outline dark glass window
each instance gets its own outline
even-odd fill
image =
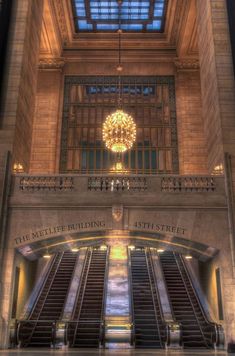
[[[133,117],[137,125],[137,138],[131,150],[121,156],[122,163],[129,173],[136,174],[178,173],[178,160],[177,141],[175,95],[174,78],[170,76],[164,77],[125,77],[121,78],[121,94],[123,105],[123,109]],[[118,105],[118,77],[75,77],[65,77],[64,103],[61,145],[60,173],[109,173],[117,161],[117,157],[114,153],[107,150],[102,139],[102,124],[107,116],[116,110]]]

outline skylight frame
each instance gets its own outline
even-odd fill
[[[116,0],[97,1],[93,0],[71,0],[75,30],[76,33],[84,34],[99,33],[115,33],[118,29],[118,4]],[[123,32],[130,33],[164,33],[165,22],[168,0],[123,0],[121,26]],[[160,10],[162,4],[162,14],[157,16],[153,14],[157,7]],[[110,18],[105,19],[105,16],[109,13]],[[81,16],[77,13],[81,8]],[[96,6],[91,7],[91,3]],[[103,10],[105,5],[106,11]],[[136,2],[136,6],[132,4]],[[81,6],[78,6],[79,2]],[[157,9],[155,13],[157,13]]]

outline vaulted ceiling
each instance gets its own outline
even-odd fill
[[[40,61],[49,63],[55,61],[71,61],[82,60],[87,61],[108,60],[116,57],[118,45],[118,36],[117,32],[103,31],[80,31],[76,23],[73,0],[44,0],[44,4],[43,23],[41,37]],[[172,61],[179,59],[197,60],[198,56],[197,42],[196,11],[195,0],[167,0],[165,8],[165,15],[160,30],[148,31],[136,31],[124,30],[122,36],[122,49],[123,57],[130,61],[134,58],[138,58],[142,61],[159,61],[163,60]]]

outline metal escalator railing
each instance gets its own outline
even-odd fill
[[[205,348],[211,348],[215,347],[218,339],[216,335],[221,328],[215,324],[208,321],[193,285],[184,262],[182,256],[177,253],[166,251],[160,254],[160,259],[167,289],[172,309],[173,314],[177,322],[181,324],[182,340],[183,346],[186,348],[194,347]]]
[[[41,347],[48,347],[53,346],[53,341],[55,338],[54,332],[56,323],[61,317],[65,301],[67,297],[69,287],[74,270],[75,265],[78,255],[68,251],[57,254],[49,276],[28,321],[19,321],[18,333],[18,337],[21,342],[22,347],[34,346]]]
[[[104,347],[105,345],[105,318],[106,302],[106,298],[108,286],[108,279],[109,265],[109,261],[110,249],[111,248],[107,247],[106,261],[105,266],[104,285],[103,295],[102,304],[101,320],[100,337],[100,345]]]
[[[220,340],[220,337],[219,337],[222,326],[218,324],[208,320],[208,318],[203,308],[200,300],[194,287],[186,265],[184,260],[182,256],[181,255],[177,255],[176,259],[178,259],[182,265],[185,273],[186,273],[187,279],[190,284],[190,287],[193,294],[197,301],[197,303],[200,309],[201,313],[204,318],[204,320],[207,324],[207,325],[211,327],[211,336],[210,343],[216,347],[222,346],[219,344],[223,343],[223,340]]]
[[[151,284],[146,256],[144,249],[136,249],[130,251],[131,270],[132,280],[132,290],[131,290],[133,298],[133,316],[135,328],[135,344],[136,348],[162,348],[163,346],[161,338],[160,331],[158,323],[158,315],[156,311],[156,307]]]
[[[132,289],[132,280],[131,265],[131,261],[130,250],[128,247],[128,282],[130,297],[130,302],[131,320],[131,346],[135,346],[135,329],[134,312],[134,305]]]
[[[174,253],[175,260],[183,282],[188,298],[190,301],[194,315],[201,333],[203,339],[206,347],[209,348],[211,348],[212,344],[211,346],[210,344],[206,338],[201,325],[200,321],[196,312],[194,303],[193,302],[187,287],[184,276],[183,275],[182,270],[179,264],[179,262],[177,258],[178,256]]]
[[[51,268],[46,281],[40,293],[40,294],[35,303],[32,311],[28,319],[25,323],[22,321],[19,322],[19,326],[17,328],[17,335],[18,335],[17,339],[19,342],[20,347],[27,347],[29,344],[32,338],[34,332],[37,326],[37,324],[36,320],[38,320],[40,316],[40,314],[45,304],[45,302],[49,293],[60,264],[63,254],[64,253],[58,253],[55,257],[54,262]],[[37,312],[36,309],[40,301],[42,294],[45,290],[46,287],[46,292],[41,305]],[[25,335],[24,330],[28,331],[30,333]],[[27,325],[31,325],[31,331],[30,328],[28,330]],[[41,322],[40,321],[41,326],[43,326]],[[31,324],[29,321],[32,320]],[[47,282],[49,284],[46,286]],[[51,275],[52,272],[52,277]],[[25,338],[26,335],[26,340]]]
[[[65,335],[66,345],[68,342],[70,347],[71,346],[75,343],[75,337],[77,332],[78,326],[78,321],[80,316],[81,308],[85,291],[85,288],[89,270],[92,254],[92,249],[89,248],[86,253],[86,255],[83,267],[82,274],[81,282],[80,282],[75,301],[74,306],[74,310],[72,314],[72,321],[68,322],[66,325],[66,337]]]
[[[108,252],[107,250],[95,249],[93,248],[90,252],[89,260],[87,259],[79,292],[73,315],[73,322],[68,322],[67,331],[67,338],[71,347],[99,347],[100,343],[100,339],[102,339],[101,331],[103,322],[102,315],[104,304],[105,275],[107,266],[107,260]]]
[[[167,324],[164,320],[163,312],[162,311],[160,299],[158,289],[157,287],[156,276],[154,272],[152,257],[149,250],[145,250],[147,264],[149,273],[150,283],[153,298],[154,302],[154,306],[156,318],[159,334],[161,338],[161,343],[163,348],[164,347],[168,344],[169,338],[169,332]]]
[[[61,253],[57,253],[54,257],[48,273],[37,297],[31,312],[28,318],[29,319],[33,318],[32,317],[32,316],[36,319],[34,314],[35,312],[36,307],[42,295],[42,294],[45,290],[45,288],[47,288],[47,294],[45,294],[44,299],[43,297],[44,301],[45,302],[48,291],[49,291],[54,279],[54,277],[58,269],[58,267],[62,257],[62,255]],[[50,275],[52,272],[53,274],[51,277],[51,282],[49,281]],[[46,285],[48,282],[48,286],[46,287]],[[54,272],[53,270],[54,268]]]

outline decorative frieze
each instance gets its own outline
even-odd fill
[[[175,63],[175,66],[179,72],[179,70],[188,71],[195,70],[199,70],[200,65],[199,64],[199,60],[194,58],[195,59],[181,58],[183,59],[178,58],[180,59],[176,59],[174,63]]]
[[[164,192],[168,192],[172,193],[177,192],[213,192],[216,190],[216,186],[214,178],[209,176],[207,177],[203,176],[199,177],[193,176],[182,177],[171,176],[167,177],[163,177],[161,180],[161,190]]]
[[[62,70],[65,64],[65,60],[62,58],[40,58],[38,65],[40,71],[41,70]]]
[[[20,183],[19,188],[24,191],[32,191],[30,192],[37,191],[70,191],[74,189],[74,184],[73,179],[72,177],[54,176],[24,176],[20,179]]]

